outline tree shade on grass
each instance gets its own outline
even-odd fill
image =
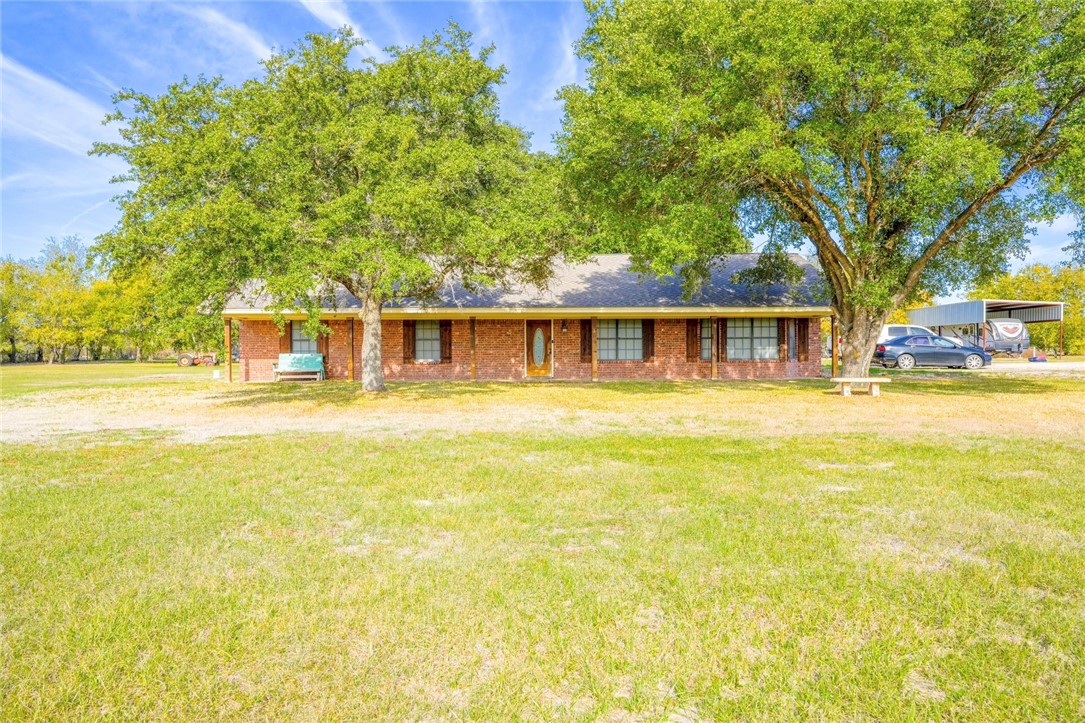
[[[787,277],[787,266],[778,252],[810,242],[815,247],[843,334],[843,375],[866,376],[878,333],[888,315],[923,292],[936,295],[1005,270],[1011,256],[1023,253],[1032,225],[1066,211],[1081,215],[1085,189],[1085,15],[1080,1],[858,3],[833,0],[812,3],[782,0],[593,2],[580,54],[590,62],[587,86],[564,89],[567,117],[558,143],[571,181],[601,227],[601,237],[633,252],[645,267],[666,274],[679,264],[695,284],[717,255],[746,249],[748,237],[759,235],[767,252],[760,278]]]

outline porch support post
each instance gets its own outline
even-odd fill
[[[591,355],[592,373],[592,381],[598,381],[598,317],[591,317],[592,349]]]
[[[835,314],[830,317],[831,321],[831,377],[837,377],[838,373],[838,338],[836,317]]]
[[[348,355],[348,377],[351,381],[355,381],[355,368],[354,364],[355,342],[355,330],[354,319],[352,318],[349,322],[349,343],[350,351]]]
[[[232,322],[230,318],[224,317],[224,329],[226,353],[227,377],[227,382],[232,384]]]
[[[711,379],[715,380],[718,379],[718,318],[714,316],[710,318],[711,342]]]
[[[476,317],[469,317],[470,344],[470,377],[471,381],[477,381],[477,348],[476,325]]]

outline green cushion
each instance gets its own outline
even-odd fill
[[[324,368],[322,355],[318,354],[280,354],[277,369],[279,373],[288,372],[322,372]]]

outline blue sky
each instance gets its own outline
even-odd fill
[[[234,83],[259,74],[259,61],[275,48],[293,45],[308,32],[326,32],[346,24],[371,42],[366,51],[381,60],[384,47],[416,43],[422,36],[445,27],[450,19],[472,32],[478,45],[496,45],[494,61],[509,70],[500,92],[503,117],[530,132],[535,149],[553,150],[552,135],[560,128],[561,104],[554,99],[557,88],[584,79],[584,66],[572,49],[587,23],[581,2],[348,3],[344,2],[156,2],[118,3],[7,2],[0,3],[0,45],[3,87],[0,156],[2,179],[2,252],[20,258],[35,256],[49,236],[80,235],[87,243],[113,226],[119,215],[111,198],[118,191],[108,180],[125,169],[118,160],[86,156],[93,141],[115,138],[115,132],[99,123],[112,106],[110,96],[123,86],[157,95],[185,75],[220,75]]]
[[[118,218],[109,178],[125,169],[119,161],[86,156],[93,141],[113,139],[115,131],[99,123],[111,107],[110,96],[123,86],[157,95],[185,75],[221,75],[233,83],[258,74],[260,61],[275,47],[290,46],[309,32],[323,32],[348,24],[371,43],[368,51],[380,60],[387,45],[413,44],[452,19],[475,34],[476,43],[496,45],[495,61],[508,69],[506,84],[499,90],[504,118],[531,132],[535,149],[552,150],[552,135],[560,128],[561,105],[553,98],[558,87],[583,80],[585,68],[572,49],[587,23],[581,2],[388,2],[366,3],[293,1],[196,3],[192,2],[22,2],[5,0],[0,6],[0,47],[3,83],[0,164],[2,191],[0,255],[34,257],[49,236],[78,235],[88,242],[109,229]],[[1067,259],[1061,249],[1075,225],[1069,215],[1037,233],[1028,262],[1057,263]]]

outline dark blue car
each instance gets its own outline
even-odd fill
[[[993,356],[978,348],[966,345],[962,346],[948,339],[934,335],[908,335],[885,341],[877,346],[874,356],[874,362],[886,367],[895,367],[906,370],[918,366],[935,366],[957,368],[978,369],[991,364]]]

